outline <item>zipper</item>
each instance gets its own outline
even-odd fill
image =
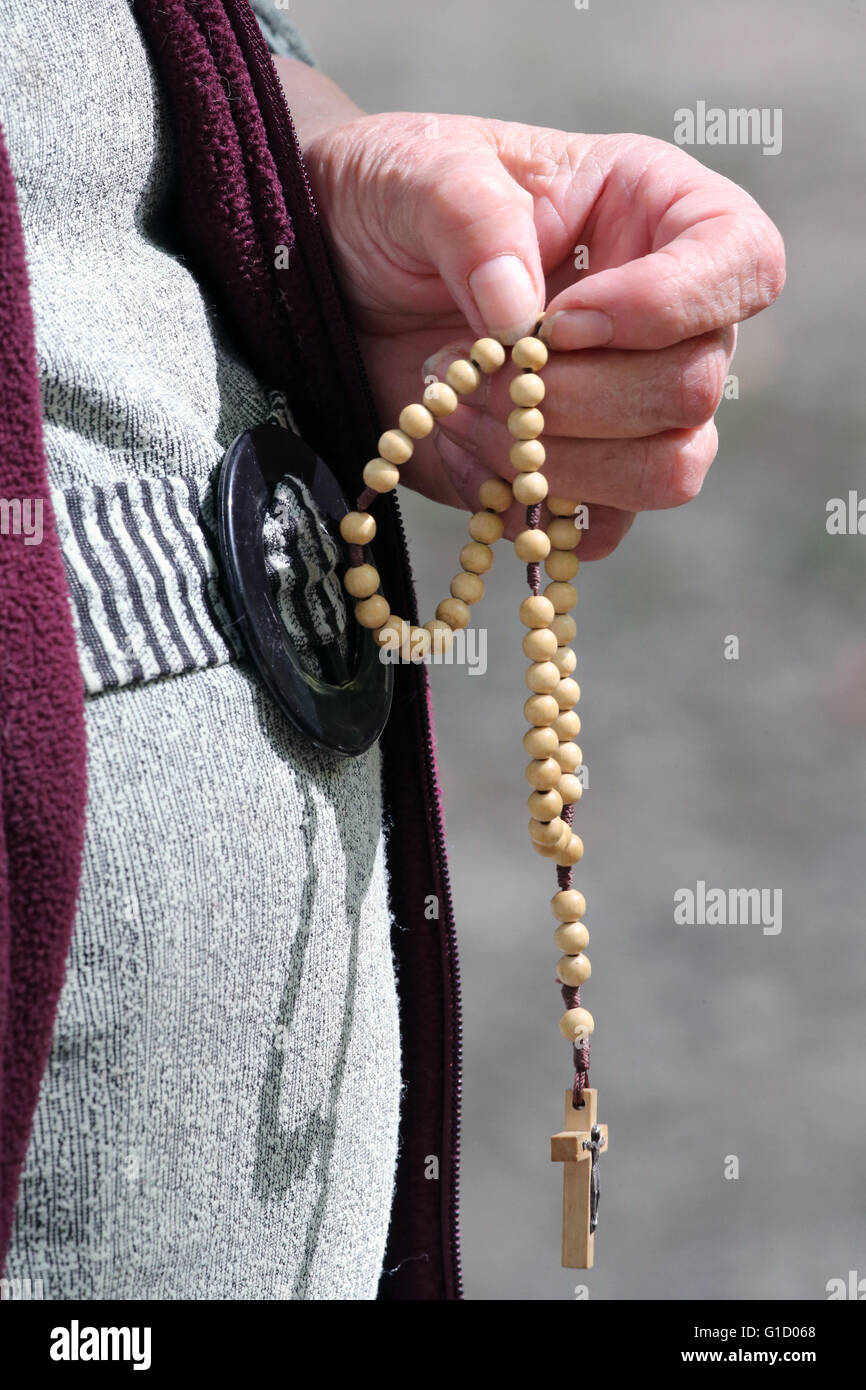
[[[451,996],[451,1099],[450,1104],[452,1181],[449,1196],[443,1264],[449,1269],[455,1298],[463,1298],[459,1224],[459,1184],[461,1145],[461,1100],[463,1056],[461,985],[452,896],[443,814],[436,767],[435,746],[429,706],[429,688],[420,667],[416,678],[424,684],[424,700],[419,700],[423,739],[425,786],[425,815],[435,853],[434,860],[443,908],[442,954]],[[287,149],[295,155],[285,161],[294,194],[306,203],[307,223],[293,221],[296,242],[304,260],[316,270],[316,285],[327,289],[326,317],[335,328],[347,328],[344,305],[337,292],[335,274],[322,233],[315,202],[298,139],[284,93],[256,19],[248,3],[223,0],[230,17],[243,30],[257,63],[256,75],[260,80],[272,115],[281,131]],[[351,360],[346,364],[362,391],[370,428],[375,432],[377,413],[358,344],[351,330],[341,332],[339,345]],[[394,524],[399,544],[399,559],[404,591],[415,598],[405,528],[395,496],[390,497]]]

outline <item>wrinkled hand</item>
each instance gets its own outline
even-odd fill
[[[746,192],[671,145],[638,135],[578,135],[495,120],[393,113],[355,119],[316,138],[304,152],[384,426],[394,425],[402,406],[420,397],[425,372],[444,377],[449,360],[484,332],[511,342],[534,327],[546,306],[543,334],[552,350],[545,374],[546,470],[551,492],[589,503],[590,526],[581,546],[582,560],[610,553],[640,510],[676,506],[696,496],[718,448],[714,418],[734,348],[737,324],[772,303],[784,284],[784,249],[777,229]],[[512,479],[507,429],[509,365],[470,396],[417,450],[402,472],[405,483],[438,500],[475,509],[478,485],[493,472]],[[577,246],[588,248],[588,271],[573,267]],[[444,344],[457,350],[436,358]],[[521,524],[515,507],[511,533]]]

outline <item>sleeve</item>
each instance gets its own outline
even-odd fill
[[[288,17],[288,0],[250,0],[251,6],[255,14],[264,37],[272,54],[276,56],[285,56],[298,59],[313,67],[318,66],[315,58],[300,33]]]

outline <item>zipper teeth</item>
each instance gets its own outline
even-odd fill
[[[449,1231],[451,1239],[451,1272],[457,1299],[463,1294],[458,1218],[460,1157],[462,1132],[460,1107],[463,1061],[461,987],[451,886],[444,829],[439,802],[430,796],[435,811],[432,820],[438,867],[445,908],[445,932],[452,999],[452,1040],[454,1067],[451,1089],[451,1127],[453,1162],[453,1180],[449,1200]],[[288,136],[297,156],[296,161],[288,161],[288,171],[295,189],[304,194],[311,221],[302,247],[325,272],[324,282],[328,289],[328,298],[335,308],[334,322],[339,325],[344,322],[344,310],[335,293],[334,273],[318,222],[318,214],[296,132],[283,90],[272,64],[260,63],[258,71],[277,120],[285,123]],[[433,733],[426,699],[419,702],[424,738],[425,769],[429,794],[437,787]],[[349,349],[363,392],[371,424],[377,419],[375,406],[358,344],[352,334],[342,334],[342,346]],[[392,493],[391,502],[392,516],[400,543],[399,561],[405,590],[412,590],[407,560],[407,539],[399,507]],[[254,48],[264,42],[255,17],[248,6],[239,6],[234,13]]]

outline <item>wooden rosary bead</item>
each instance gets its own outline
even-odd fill
[[[399,469],[393,464],[381,458],[375,458],[367,463],[363,470],[363,479],[367,487],[380,494],[389,492],[397,486],[400,480]]]
[[[478,602],[483,598],[485,590],[484,582],[477,573],[464,571],[454,576],[450,585],[450,592],[453,598],[461,600],[469,606]]]
[[[471,394],[479,386],[481,379],[481,374],[478,369],[471,361],[464,359],[458,359],[449,366],[446,372],[446,382],[460,395]]]
[[[416,664],[428,660],[432,652],[433,644],[432,634],[424,627],[412,626],[409,640],[410,660]]]
[[[554,549],[547,558],[545,565],[546,572],[552,580],[560,582],[571,580],[579,572],[579,558],[570,551]]]
[[[375,567],[366,563],[348,568],[344,577],[344,587],[351,596],[360,599],[368,598],[378,590],[380,582],[380,577]]]
[[[576,667],[576,654],[572,648],[568,646],[558,647],[551,659],[563,676],[570,675]]]
[[[474,540],[491,546],[500,539],[504,530],[504,524],[500,516],[489,510],[476,512],[471,518],[469,524],[469,533]]]
[[[498,340],[488,337],[482,337],[473,344],[470,353],[470,360],[485,374],[492,374],[502,367],[506,359],[506,350]]]
[[[558,517],[548,526],[548,531],[553,547],[560,550],[570,551],[578,546],[582,538],[582,532],[570,519],[563,517]]]
[[[581,729],[581,720],[575,710],[561,712],[554,722],[553,728],[561,742],[568,742],[579,734]]]
[[[457,630],[465,628],[469,625],[471,617],[469,608],[465,602],[455,597],[451,597],[441,601],[436,610],[436,617],[445,622],[453,629]]]
[[[406,406],[401,412],[399,418],[399,427],[407,435],[416,440],[427,437],[433,429],[435,422],[432,412],[424,405],[415,403]]]
[[[518,473],[512,484],[512,489],[515,500],[525,506],[533,506],[542,502],[546,497],[548,490],[547,480],[541,472]]]
[[[536,727],[552,725],[559,712],[559,707],[553,695],[537,694],[529,697],[524,705],[524,716],[528,723]]]
[[[544,431],[544,416],[537,408],[531,407],[526,408],[517,407],[509,413],[506,424],[510,434],[519,440],[523,441],[534,440]]]
[[[532,336],[527,336],[518,340],[512,348],[511,357],[514,364],[519,367],[533,371],[539,371],[546,365],[548,358],[548,351],[545,345],[539,338]]]
[[[560,1031],[570,1041],[575,1042],[582,1041],[591,1035],[594,1029],[594,1021],[592,1015],[586,1010],[582,1008],[576,1008],[566,1011],[562,1016],[559,1023]]]
[[[539,528],[529,528],[519,533],[514,540],[514,549],[519,559],[527,563],[539,563],[546,557],[550,550],[550,542],[544,531]]]
[[[546,821],[542,821],[535,818],[531,819],[528,824],[530,836],[536,843],[546,846],[555,845],[561,837],[564,823],[557,814],[556,817]]]
[[[524,652],[532,661],[546,661],[555,659],[555,655],[559,649],[554,635],[549,628],[535,628],[528,631],[524,636],[522,646]]]
[[[578,703],[580,698],[580,685],[571,677],[562,677],[552,693],[558,704],[560,710],[568,710]]]
[[[523,748],[531,758],[537,761],[544,761],[551,760],[561,772],[560,764],[551,757],[558,747],[557,737],[552,727],[543,727],[539,728],[529,728],[523,738]]]
[[[558,645],[567,645],[574,640],[577,630],[575,620],[568,614],[555,613],[554,618],[550,621],[549,626],[556,636]]]
[[[355,616],[360,625],[366,628],[373,629],[380,628],[388,619],[390,615],[390,610],[388,602],[382,595],[376,594],[355,604]]]
[[[571,583],[554,581],[545,587],[544,596],[548,598],[553,605],[555,612],[560,615],[565,614],[577,604],[578,596],[576,588]]]
[[[561,681],[561,675],[553,662],[542,661],[532,663],[528,668],[526,674],[526,683],[529,689],[536,693],[543,694],[549,694],[553,692]]]
[[[532,373],[524,373],[513,378],[509,387],[510,398],[517,407],[533,407],[539,405],[545,394],[545,385],[542,378]]]
[[[491,567],[494,558],[492,549],[488,545],[474,541],[469,541],[462,549],[460,553],[460,563],[463,569],[478,574],[486,573]]]
[[[378,447],[380,456],[388,462],[397,465],[405,463],[412,455],[414,448],[413,440],[401,429],[392,429],[384,432],[379,438]]]
[[[532,817],[539,821],[552,821],[555,817],[559,817],[563,807],[562,799],[555,787],[542,790],[536,790],[529,796],[527,804]]]
[[[543,857],[556,861],[557,857],[562,850],[568,843],[571,833],[569,827],[563,822],[564,829],[559,841],[555,845],[547,846],[540,844],[534,840],[531,840],[532,848]]]
[[[411,632],[411,624],[401,617],[391,613],[374,634],[374,639],[380,647],[386,647],[393,650],[407,651]]]
[[[505,512],[510,508],[513,499],[512,488],[506,481],[500,478],[491,478],[484,481],[480,486],[478,496],[481,506],[497,513]]]
[[[519,611],[520,620],[523,625],[532,629],[550,627],[555,616],[555,610],[550,599],[542,595],[531,595],[521,603]]]
[[[575,804],[581,799],[583,792],[583,786],[579,778],[569,773],[563,773],[558,782],[558,788],[564,804]]]
[[[561,867],[571,867],[582,859],[584,849],[583,842],[579,836],[572,833],[566,846],[556,857],[557,864]]]
[[[542,443],[537,439],[518,440],[510,449],[509,458],[514,468],[520,472],[532,472],[537,470],[544,464],[546,457],[546,452]]]
[[[588,946],[590,938],[589,932],[582,922],[575,921],[561,924],[554,933],[554,942],[561,951],[568,955],[578,954]]]
[[[586,982],[590,978],[591,972],[591,965],[588,957],[580,953],[575,955],[569,954],[564,954],[557,963],[556,969],[558,978],[563,984],[573,987],[578,987]]]
[[[452,387],[443,382],[438,381],[429,383],[422,396],[422,403],[435,418],[446,417],[455,411],[459,403],[459,399]]]
[[[547,790],[558,786],[562,775],[560,766],[553,757],[537,757],[528,764],[525,775],[528,782],[537,790]],[[531,730],[528,732],[547,732],[544,730]]]
[[[556,516],[560,516],[569,517],[574,515],[577,504],[574,500],[558,496],[552,496],[548,498],[547,505],[552,514]]]
[[[563,889],[554,894],[550,901],[550,906],[554,917],[562,922],[575,922],[584,916],[586,909],[586,903],[584,895],[577,889]]]
[[[454,639],[454,631],[450,624],[438,618],[434,618],[422,626],[431,634],[432,652],[434,656],[441,656],[452,647]]]
[[[582,749],[572,741],[562,741],[552,755],[564,774],[572,774],[582,763]]]
[[[350,544],[365,545],[371,542],[376,534],[376,521],[370,513],[350,511],[340,520],[340,532],[343,540]]]

